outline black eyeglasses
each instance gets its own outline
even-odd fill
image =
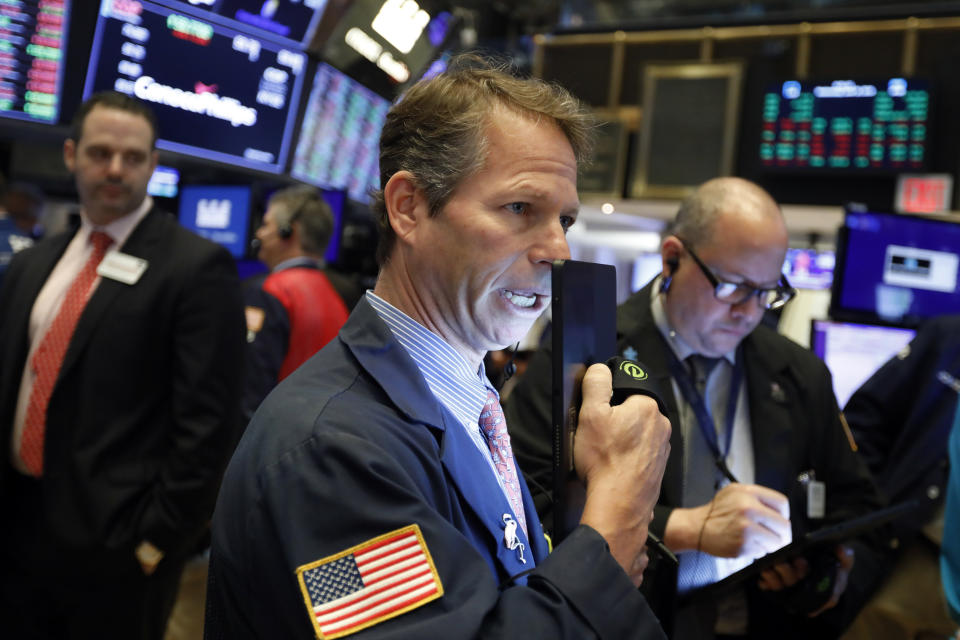
[[[785,275],[781,274],[780,280],[777,286],[772,288],[758,287],[748,282],[737,283],[720,280],[712,271],[696,254],[691,248],[684,243],[684,248],[691,256],[714,289],[714,295],[716,299],[724,303],[734,305],[743,303],[753,296],[757,296],[760,304],[764,309],[774,310],[783,306],[796,295],[796,291],[789,283]]]

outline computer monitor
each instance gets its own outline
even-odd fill
[[[850,397],[871,375],[913,339],[915,331],[907,328],[813,319],[811,323],[811,348],[825,363],[831,372],[835,394],[840,407],[844,407]]]
[[[263,38],[278,40],[302,48],[307,47],[322,17],[327,0],[157,0],[157,2],[213,22],[217,22],[238,30]]]
[[[249,231],[251,190],[249,186],[207,185],[189,185],[181,187],[179,218],[180,224],[194,232],[227,248],[235,258],[243,258],[247,252]]]
[[[767,170],[815,170],[831,172],[888,172],[924,170],[928,163],[931,136],[929,112],[929,85],[924,80],[895,77],[874,81],[840,79],[818,82],[790,80],[767,86],[764,94],[759,157],[762,167]]]
[[[139,98],[153,109],[158,119],[158,148],[225,163],[277,173],[284,169],[307,58],[302,52],[276,42],[243,33],[214,22],[204,21],[168,7],[142,0],[102,0],[84,90],[85,98],[97,91],[113,89]]]
[[[150,196],[159,197],[172,198],[176,197],[179,191],[179,186],[180,172],[175,168],[161,165],[157,165],[148,183],[147,192]]]
[[[944,217],[908,215],[851,209],[845,213],[845,223],[838,233],[837,250],[837,265],[831,296],[830,317],[842,320],[889,323],[912,326],[929,317],[949,313],[960,313],[960,287],[957,282],[960,271],[960,221]]]
[[[835,261],[835,252],[831,250],[820,250],[809,248],[792,248],[788,248],[783,268],[783,272],[792,286],[799,289],[829,289],[832,284]]]
[[[379,139],[390,102],[327,64],[320,63],[315,72],[290,172],[294,177],[325,189],[346,191],[351,199],[364,203],[368,202],[370,191],[379,188]]]
[[[0,19],[0,117],[51,124],[56,124],[59,119],[71,0],[20,0],[16,2],[4,2]]]

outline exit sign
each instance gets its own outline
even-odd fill
[[[906,174],[898,176],[895,204],[897,210],[904,213],[933,213],[949,211],[951,202],[953,179],[951,175],[943,174],[913,175]]]

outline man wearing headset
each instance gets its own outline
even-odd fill
[[[625,358],[638,358],[663,390],[672,426],[671,451],[651,528],[679,558],[679,568],[652,557],[643,588],[673,640],[704,640],[716,638],[834,638],[851,600],[849,588],[842,605],[825,617],[818,614],[838,603],[854,559],[849,547],[836,548],[837,576],[827,602],[813,611],[814,617],[787,614],[796,607],[790,597],[810,584],[820,584],[803,558],[766,570],[759,579],[719,597],[694,594],[698,591],[788,543],[807,515],[790,504],[801,474],[825,484],[825,515],[836,520],[876,507],[876,490],[845,432],[827,369],[817,357],[760,323],[766,310],[782,307],[795,293],[781,273],[789,237],[779,206],[762,187],[739,178],[725,177],[706,182],[684,201],[661,246],[663,273],[617,308],[618,349]],[[505,407],[516,456],[534,486],[550,486],[551,466],[549,354],[541,350],[532,360]],[[547,503],[536,495],[542,514]]]
[[[256,235],[258,258],[270,268],[270,273],[262,280],[245,287],[248,352],[248,366],[243,409],[247,421],[270,390],[335,336],[347,319],[348,309],[324,270],[323,255],[333,231],[333,214],[315,188],[295,185],[277,192],[269,199],[267,209]]]

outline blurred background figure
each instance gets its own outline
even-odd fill
[[[269,267],[270,273],[247,283],[245,290],[248,365],[243,404],[244,415],[247,421],[272,388],[330,341],[346,321],[348,308],[324,264],[323,256],[334,228],[333,215],[318,190],[303,185],[277,191],[270,199],[261,225],[256,234],[257,257]]]
[[[34,185],[23,183],[13,183],[4,187],[0,182],[0,285],[2,285],[3,275],[14,254],[33,245],[35,241],[43,237],[44,229],[40,222],[45,200],[44,194]]]
[[[944,502],[949,470],[947,444],[956,411],[960,372],[960,315],[934,317],[923,325],[911,343],[876,372],[851,397],[844,410],[860,451],[886,499],[892,504],[910,499],[918,501],[919,509],[893,523],[886,536],[886,556],[879,558],[877,590],[845,636],[843,640],[919,640],[943,638],[954,630],[941,592],[939,554],[944,535]]]

